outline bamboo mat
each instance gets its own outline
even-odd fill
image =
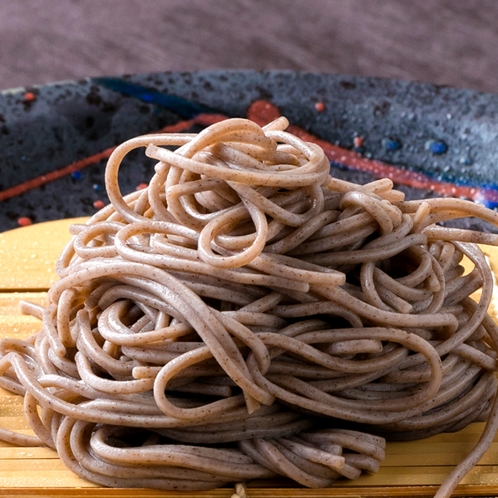
[[[342,481],[332,488],[324,490],[314,490],[291,487],[250,487],[247,492],[249,498],[266,498],[387,497],[403,497],[432,496],[452,467],[462,460],[478,438],[483,424],[475,424],[455,434],[444,434],[416,442],[388,444],[386,459],[377,475],[364,475],[354,482]],[[35,318],[20,315],[17,309],[19,298],[39,303],[44,303],[46,290],[55,279],[54,262],[69,238],[68,226],[79,219],[44,223],[0,234],[0,336],[25,338],[38,330],[40,324]],[[52,450],[45,448],[21,448],[0,442],[0,496],[77,497],[151,497],[158,496],[191,498],[195,497],[216,498],[230,497],[234,489],[220,489],[211,491],[178,493],[149,490],[101,488],[80,479],[67,470]],[[498,496],[498,439],[483,459],[464,480],[454,496]],[[0,388],[0,427],[27,433],[31,432],[22,414],[22,399]]]

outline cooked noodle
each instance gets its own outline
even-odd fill
[[[498,425],[495,376],[498,329],[487,314],[494,279],[481,251],[473,242],[497,244],[497,236],[442,227],[436,223],[457,217],[476,216],[498,226],[498,214],[461,199],[435,199],[406,202],[388,178],[362,186],[331,178],[323,150],[284,131],[288,123],[283,117],[262,129],[246,119],[230,119],[196,134],[149,135],[126,141],[111,155],[105,175],[110,204],[79,227],[57,263],[58,280],[49,291],[46,308],[23,303],[23,310],[43,319],[43,329],[27,342],[4,339],[0,347],[0,386],[24,396],[25,414],[37,438],[1,431],[0,438],[16,444],[45,445],[55,448],[67,467],[83,478],[105,486],[150,487],[165,489],[207,489],[231,483],[283,476],[309,487],[328,487],[339,477],[354,479],[363,471],[376,472],[384,456],[385,439],[413,439],[461,428],[474,421],[489,421],[475,452],[456,469],[439,494],[447,497],[492,441]],[[117,179],[121,161],[131,150],[142,147],[158,162],[148,188],[122,197]],[[460,261],[465,257],[475,265],[466,275]],[[468,296],[480,288],[478,303]]]

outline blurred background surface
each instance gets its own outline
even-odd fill
[[[0,0],[0,89],[4,89],[93,76],[172,70],[227,69],[284,69],[364,76],[377,76],[421,81],[498,93],[498,2],[494,0],[424,0],[420,2],[391,0],[57,0]]]

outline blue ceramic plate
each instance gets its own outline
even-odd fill
[[[280,113],[288,117],[295,131],[325,147],[330,159],[333,174],[361,183],[388,175],[411,199],[443,194],[464,197],[494,207],[498,206],[498,96],[426,84],[379,79],[287,72],[211,71],[190,73],[165,72],[57,83],[45,86],[12,90],[0,93],[0,231],[17,227],[20,223],[35,222],[93,214],[106,200],[103,175],[106,159],[113,147],[130,137],[163,129],[200,129],[216,115],[264,118]],[[153,174],[153,163],[138,152],[128,157],[121,173],[122,190],[127,193],[147,182]],[[475,226],[471,219],[466,225]]]

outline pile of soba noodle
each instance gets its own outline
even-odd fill
[[[307,487],[328,487],[340,477],[355,479],[362,471],[375,472],[384,457],[385,439],[414,439],[461,428],[474,421],[488,420],[482,437],[470,457],[457,467],[438,494],[446,497],[488,447],[498,427],[495,375],[498,330],[487,312],[494,280],[483,254],[474,243],[497,243],[494,235],[444,227],[438,222],[475,215],[498,226],[498,214],[459,198],[406,201],[387,178],[361,186],[332,178],[322,149],[285,132],[288,122],[282,117],[263,128],[246,119],[230,119],[195,134],[161,134],[138,137],[119,146],[108,161],[106,183],[111,203],[74,231],[74,237],[57,262],[58,280],[49,291],[46,308],[23,302],[23,311],[42,318],[43,330],[27,341],[8,339],[1,341],[0,386],[23,395],[25,414],[37,437],[1,432],[3,439],[18,444],[54,447],[67,467],[83,478],[105,486],[174,489],[200,489],[283,476]],[[132,149],[146,147],[146,155],[158,161],[148,188],[122,197],[118,184],[119,164]],[[473,261],[474,269],[465,275],[461,262],[464,256]],[[478,303],[468,296],[480,288]]]

